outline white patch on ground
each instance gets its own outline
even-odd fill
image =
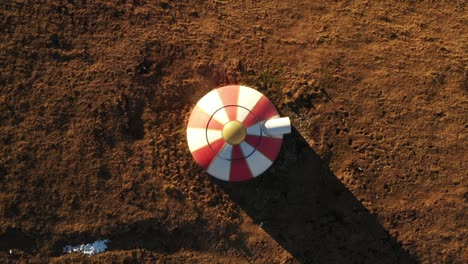
[[[111,241],[107,239],[104,240],[99,240],[92,243],[87,244],[83,244],[76,246],[72,246],[68,245],[63,248],[63,252],[66,253],[72,253],[77,252],[85,254],[90,256],[103,252],[107,250],[107,244]]]

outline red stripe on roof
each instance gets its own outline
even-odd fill
[[[248,135],[250,134],[246,135],[246,137],[244,141],[246,142],[254,148],[256,148],[259,144],[261,140],[262,137],[254,135]]]
[[[207,129],[222,130],[223,128],[223,124],[219,123],[216,119],[212,118],[209,122],[207,128]]]
[[[225,143],[224,139],[220,139],[212,143],[193,152],[192,151],[192,155],[198,164],[205,170],[207,170],[209,166],[219,152],[223,147]]]
[[[240,147],[240,145],[234,145],[233,148],[231,159],[240,159],[245,158],[245,157]]]
[[[239,107],[235,106],[228,106],[223,109],[225,110],[228,117],[230,121],[236,120],[237,116],[237,108]]]
[[[222,129],[223,127],[219,122],[213,119],[212,118],[210,122],[210,115],[208,114],[198,106],[195,106],[190,116],[189,121],[187,127],[190,128],[207,128],[208,122],[209,124],[211,129]]]
[[[228,85],[217,89],[218,92],[221,99],[223,103],[223,105],[238,105],[238,101],[239,93],[240,86],[236,85]]]
[[[282,139],[280,138],[274,138],[265,136],[261,137],[253,135],[248,135],[246,138],[246,142],[250,144],[253,147],[257,146],[256,147],[256,151],[258,151],[264,155],[266,157],[272,161],[274,161],[280,151],[282,143]],[[257,145],[253,145],[257,143],[259,139],[260,141],[261,142]]]
[[[219,95],[224,106],[234,105],[238,105],[238,101],[240,86],[236,85],[229,85],[217,89],[217,91]],[[226,108],[227,115],[230,120],[236,120],[236,116],[237,110],[235,107],[229,107],[230,109]]]
[[[230,181],[234,182],[245,181],[253,178],[252,172],[251,171],[245,159],[242,159],[238,160],[231,160],[230,177]]]
[[[272,117],[279,114],[275,107],[267,97],[264,96],[260,98],[260,99],[254,107],[250,111],[256,116],[248,115],[247,117],[244,121],[243,123],[245,127],[249,127],[255,124],[259,121],[262,121],[267,120]]]

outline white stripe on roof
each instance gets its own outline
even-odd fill
[[[217,115],[213,116],[213,115],[217,110],[224,107],[223,103],[221,99],[217,90],[213,90],[200,99],[200,100],[197,104],[197,106],[204,110],[207,113],[214,118],[219,122],[222,124],[228,123],[229,119],[225,111],[225,110],[222,109],[215,114]]]
[[[210,144],[217,140],[222,138],[222,130],[210,129],[206,129],[206,137],[207,139]],[[205,140],[206,142],[206,139]]]
[[[231,162],[228,160],[222,158],[216,157],[210,165],[207,171],[209,174],[217,178],[222,180],[229,181],[230,172],[230,168]],[[228,157],[231,158],[232,152],[232,145],[228,144],[225,144],[224,148],[220,151],[219,155],[224,157]]]
[[[255,151],[256,151],[254,147],[253,147],[248,143],[244,141],[245,142],[243,142],[239,145],[241,149],[243,156],[244,157],[246,157],[253,153]]]
[[[259,175],[269,168],[273,162],[270,160],[262,154],[261,153],[261,152],[257,150],[251,155],[246,160],[249,167],[252,173],[253,177],[255,177]]]
[[[246,129],[247,134],[252,135],[260,136],[262,135],[261,131],[264,121],[261,121],[251,126]]]
[[[244,141],[240,145],[240,147],[244,156],[245,157],[252,153],[255,149],[251,145]]]
[[[193,152],[203,147],[208,145],[208,143],[206,139],[206,129],[202,128],[187,128],[187,139],[190,151]]]
[[[240,86],[238,104],[250,110],[252,110],[257,103],[263,96],[261,93],[251,88],[243,86]],[[237,118],[241,123],[247,116],[248,113],[249,112],[238,110],[242,108],[238,108],[237,117]]]

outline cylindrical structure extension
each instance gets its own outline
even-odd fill
[[[290,118],[288,117],[284,117],[280,118],[273,118],[266,121],[265,122],[263,126],[263,130],[266,134],[271,136],[278,135],[288,134],[291,133],[291,127]]]

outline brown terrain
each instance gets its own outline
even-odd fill
[[[468,15],[466,1],[425,1],[411,0],[389,1],[280,1],[240,0],[184,1],[2,0],[0,6],[0,248],[1,263],[445,263],[468,263],[468,132]],[[209,90],[228,84],[241,84],[255,88],[269,97],[281,114],[291,118],[295,131],[285,137],[279,158],[264,175],[245,183],[227,183],[212,178],[195,163],[188,149],[185,132],[186,122],[195,103]],[[111,239],[108,251],[91,257],[79,253],[63,254],[63,246],[93,242],[99,239]]]

